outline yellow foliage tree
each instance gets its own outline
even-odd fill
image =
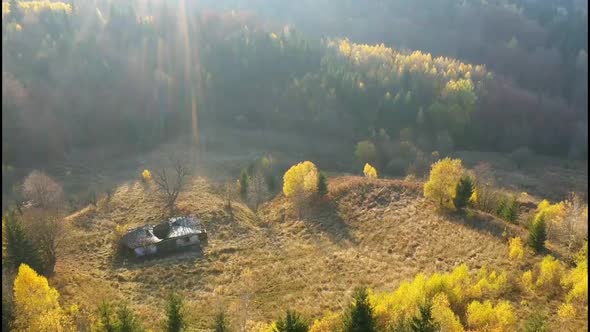
[[[516,237],[509,240],[509,258],[517,262],[521,262],[523,259],[524,255],[524,251],[523,247],[522,240],[520,237]]]
[[[487,295],[498,296],[504,293],[508,288],[508,277],[505,271],[498,274],[495,270],[488,273],[488,269],[484,266],[478,271],[477,278],[477,282],[473,285],[472,285],[468,291],[470,296],[477,298]]]
[[[377,178],[378,174],[376,169],[368,163],[366,163],[363,170],[365,177],[372,178]]]
[[[528,293],[532,294],[534,291],[534,287],[532,271],[529,270],[524,272],[521,278],[521,282],[524,290]]]
[[[573,301],[584,303],[588,303],[588,272],[587,249],[587,242],[585,242],[584,246],[577,255],[576,267],[572,269],[563,277],[561,282],[563,286],[569,288],[568,294],[566,296],[566,301],[570,302]]]
[[[511,305],[508,301],[501,301],[494,307],[490,301],[486,301],[482,303],[478,301],[474,301],[467,307],[467,320],[469,327],[473,328],[478,331],[494,331],[501,332],[506,331],[506,332],[515,330],[515,319]]]
[[[555,204],[551,204],[548,200],[542,200],[538,205],[535,214],[534,220],[537,220],[543,216],[546,222],[550,224],[561,224],[565,215],[565,203],[561,202]]]
[[[15,316],[14,325],[15,331],[46,332],[62,332],[75,330],[71,319],[61,307],[58,301],[59,293],[54,288],[50,287],[46,278],[38,275],[35,271],[25,264],[21,264],[14,282],[14,296]]]
[[[426,300],[431,299],[438,294],[443,294],[449,302],[451,307],[458,307],[464,304],[465,294],[464,290],[468,288],[471,281],[469,276],[469,272],[466,265],[462,264],[451,272],[442,274],[436,273],[427,278],[424,274],[419,274],[410,282],[404,282],[392,293],[385,292],[376,294],[369,290],[369,301],[373,308],[373,312],[379,329],[386,329],[393,324],[402,320],[406,320],[419,314],[419,306],[425,303]]]
[[[146,169],[144,169],[142,173],[142,177],[144,181],[150,181],[152,179],[152,175],[150,171]]]
[[[284,174],[283,194],[284,193],[286,197],[292,198],[296,201],[300,201],[309,197],[314,193],[317,192],[318,174],[318,169],[311,161],[305,161],[293,166]]]
[[[560,287],[560,283],[565,269],[562,263],[558,260],[551,256],[545,256],[540,264],[539,275],[536,282],[536,286],[540,288],[547,289],[554,291],[558,291]]]
[[[430,176],[428,181],[424,186],[424,196],[435,201],[442,207],[453,208],[453,199],[455,195],[456,186],[464,172],[461,160],[459,159],[452,159],[447,157],[434,163],[431,167]]]
[[[433,297],[432,304],[432,316],[435,321],[439,323],[442,331],[453,332],[463,332],[464,329],[459,320],[459,319],[452,310],[449,302],[446,295],[442,293],[440,293]]]
[[[341,316],[337,313],[330,313],[319,319],[315,320],[310,328],[309,332],[329,332],[338,331],[342,330],[342,320]]]

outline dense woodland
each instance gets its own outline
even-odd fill
[[[312,15],[303,17],[329,26],[286,24],[278,18],[268,20],[255,4],[243,11],[225,11],[197,8],[193,4],[157,2],[118,3],[92,2],[7,1],[3,3],[3,166],[29,166],[36,161],[60,160],[76,149],[123,147],[133,150],[147,149],[171,137],[191,131],[193,109],[198,115],[195,127],[210,126],[285,129],[312,134],[326,133],[361,140],[373,137],[381,129],[396,142],[405,127],[421,150],[440,150],[440,144],[457,149],[508,151],[527,146],[537,153],[582,158],[587,155],[587,10],[572,2],[546,4],[464,1],[369,2],[362,10],[347,1],[333,17],[356,15],[352,25],[343,19],[336,22]],[[332,3],[323,1],[315,5],[331,9]],[[312,4],[305,4],[299,10],[313,10]],[[276,8],[258,1],[260,8]],[[318,33],[304,32],[311,27]],[[378,23],[367,25],[367,19]]]

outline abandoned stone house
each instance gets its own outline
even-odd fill
[[[147,225],[129,230],[121,239],[123,245],[137,257],[149,256],[158,253],[174,252],[192,246],[200,246],[207,243],[207,233],[200,220],[191,216],[186,217],[175,217],[156,225]]]

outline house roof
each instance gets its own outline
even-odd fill
[[[160,242],[164,240],[172,239],[180,237],[200,234],[206,232],[199,220],[192,216],[185,217],[178,217],[172,218],[158,225],[148,225],[129,230],[128,233],[123,236],[121,240],[123,244],[132,249],[143,247]],[[163,238],[158,238],[153,232],[155,227],[161,226],[167,224],[168,228],[168,234]]]
[[[153,226],[149,225],[133,229],[123,236],[122,241],[123,244],[132,249],[143,247],[160,242],[161,240],[153,234]]]
[[[199,220],[191,216],[187,217],[170,218],[168,222],[170,226],[170,230],[168,234],[167,238],[174,238],[183,236],[200,234],[204,231],[201,224]]]

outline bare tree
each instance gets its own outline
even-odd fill
[[[268,187],[266,183],[264,173],[263,175],[261,171],[257,171],[251,178],[250,183],[248,189],[248,197],[250,202],[256,211],[259,205],[267,198],[269,194]]]
[[[179,194],[186,183],[187,178],[189,174],[189,170],[181,159],[176,157],[169,157],[169,166],[165,166],[155,172],[154,182],[155,182],[161,195],[166,207],[170,215],[174,214],[175,204]]]
[[[498,194],[495,188],[494,172],[490,164],[486,163],[479,163],[474,167],[475,181],[475,188],[477,195],[477,205],[482,211],[491,212],[495,209],[498,199]]]
[[[62,186],[45,173],[40,171],[34,170],[25,179],[22,187],[23,195],[26,199],[30,200],[34,205],[43,209],[60,209],[61,206],[64,200],[64,194]]]
[[[54,273],[54,269],[57,259],[57,252],[63,240],[66,236],[66,231],[65,222],[62,215],[54,212],[54,210],[45,210],[36,208],[27,210],[23,217],[23,221],[26,228],[27,232],[31,237],[39,251],[44,265],[45,275],[50,276]]]
[[[587,206],[583,204],[582,200],[576,193],[570,193],[567,200],[564,202],[565,210],[565,214],[559,232],[562,241],[571,249],[581,242],[584,237],[587,236],[588,230],[587,216],[585,215],[587,212]]]

